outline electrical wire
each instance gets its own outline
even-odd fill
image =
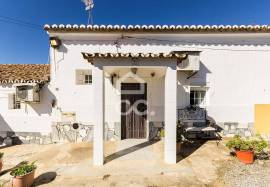
[[[195,41],[190,42],[186,41],[171,40],[157,39],[150,38],[138,37],[128,36],[124,36],[124,38],[136,39],[148,41],[165,42],[171,43],[174,44],[180,44],[184,45],[186,44],[190,44],[195,45],[193,44],[202,45],[236,45],[241,45],[239,44],[230,44],[214,43],[210,43]],[[185,48],[199,49],[218,50],[235,51],[255,51],[266,52],[270,52],[270,50],[256,49],[257,50],[249,49],[237,49],[219,48],[201,47],[196,47],[182,46]],[[245,44],[248,45],[252,45],[250,44]]]
[[[194,47],[188,46],[184,46],[182,47],[187,48],[201,50],[206,50],[204,49],[211,50],[217,50],[236,51],[253,51],[270,52],[270,50],[256,49],[255,50],[251,49],[235,49],[223,48],[219,48],[203,47],[203,46],[216,45],[239,45],[237,44],[230,44],[214,43],[212,42],[210,43],[198,41],[187,41],[181,40],[183,41],[177,40],[171,40],[159,39],[142,37],[124,36],[123,35],[123,39],[135,39],[147,41],[163,42],[167,42],[167,43],[184,45],[187,44],[193,45],[195,44],[200,45],[204,45],[202,46]],[[0,15],[0,22],[2,22],[14,24],[25,27],[38,30],[43,31],[42,25],[40,25],[21,20],[6,16]],[[108,42],[108,40],[84,40],[87,41],[100,42],[104,41]],[[245,44],[248,45],[252,45],[250,44]]]
[[[42,25],[37,25],[39,24],[32,23],[25,21],[21,20],[6,16],[0,15],[0,22],[11,23],[9,24],[14,24],[25,27],[38,30],[43,30],[42,27]]]

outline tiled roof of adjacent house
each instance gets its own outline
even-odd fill
[[[50,66],[47,64],[0,64],[0,83],[38,83],[45,82],[49,81],[50,71]]]
[[[53,32],[102,32],[115,31],[144,32],[200,32],[252,32],[250,33],[257,32],[270,32],[270,25],[154,25],[99,25],[69,25],[71,24],[65,25],[62,24],[58,25],[57,24],[49,25],[47,24],[43,26],[45,30]]]

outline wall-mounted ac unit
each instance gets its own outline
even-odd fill
[[[200,52],[187,52],[187,58],[186,58],[179,63],[178,62],[178,66],[177,69],[181,71],[199,71],[200,69]]]
[[[16,88],[16,98],[18,101],[27,102],[40,102],[40,88],[39,84],[34,84],[36,85],[17,85]]]

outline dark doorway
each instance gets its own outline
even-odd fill
[[[147,84],[145,83],[122,83],[121,86],[121,139],[142,139],[146,138],[146,129],[147,109],[147,103],[146,105],[147,97]]]

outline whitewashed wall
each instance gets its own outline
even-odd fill
[[[52,33],[51,36],[57,36],[61,38],[64,46],[58,51],[56,49],[56,67],[57,73],[51,78],[55,82],[55,86],[59,89],[58,94],[62,96],[58,98],[58,102],[63,111],[77,111],[78,121],[92,121],[91,115],[94,108],[91,104],[92,100],[92,94],[91,85],[85,86],[75,86],[75,69],[86,68],[91,68],[91,65],[87,63],[82,57],[81,52],[131,52],[135,53],[142,52],[144,53],[151,52],[155,53],[177,51],[201,51],[201,71],[193,77],[188,80],[189,72],[178,72],[178,107],[183,108],[189,104],[189,85],[205,85],[208,89],[206,106],[210,116],[214,118],[217,122],[240,122],[246,123],[254,121],[254,104],[261,103],[270,103],[270,88],[268,71],[270,67],[270,46],[270,34],[170,34],[123,34],[138,38],[136,39],[121,39],[121,34],[71,34],[67,33],[63,34]],[[112,123],[120,120],[120,116],[115,115],[115,103],[119,100],[119,96],[114,95],[110,80],[106,78],[105,83],[106,97],[106,122]],[[164,81],[156,80],[152,80],[148,82],[149,89],[148,98],[152,99],[150,108],[163,101],[164,93]],[[163,120],[162,110],[158,116],[153,120]],[[159,39],[159,41],[151,40],[146,40],[144,38]],[[53,57],[51,49],[51,54],[52,64],[54,64]]]
[[[46,133],[50,131],[50,127],[53,122],[61,121],[61,112],[72,112],[76,113],[76,121],[89,124],[93,124],[93,112],[96,108],[93,105],[93,94],[92,85],[76,85],[75,69],[91,69],[92,65],[86,62],[83,58],[81,52],[130,52],[137,53],[141,52],[145,53],[150,52],[156,53],[176,51],[201,51],[201,71],[188,80],[189,72],[178,71],[178,108],[183,108],[189,104],[189,95],[190,85],[205,85],[208,89],[206,107],[210,116],[218,122],[237,122],[246,123],[254,121],[254,104],[261,103],[270,103],[270,87],[269,80],[270,58],[270,34],[161,34],[137,34],[123,33],[125,35],[136,37],[138,39],[122,39],[122,33],[116,34],[89,34],[51,33],[50,36],[58,36],[62,41],[62,45],[60,49],[50,49],[51,73],[51,82],[48,88],[44,88],[42,92],[42,103],[38,105],[27,106],[27,113],[23,105],[20,111],[13,111],[7,110],[8,106],[6,93],[15,91],[12,88],[0,87],[0,113],[3,124],[7,124],[5,128],[10,128],[14,131],[29,132],[41,132]],[[148,84],[148,92],[149,112],[155,111],[155,115],[148,115],[148,121],[164,121],[164,76],[157,76],[153,78],[151,76],[144,78]],[[121,97],[110,82],[109,76],[105,77],[105,120],[112,128],[114,123],[120,121],[120,115],[117,114],[120,109],[120,105],[116,106]],[[58,105],[54,108],[51,107],[51,100],[55,97]],[[105,72],[110,72],[109,67]],[[150,38],[153,40],[147,40],[144,38]],[[150,61],[153,59],[147,59],[145,61]]]
[[[27,104],[21,103],[21,109],[9,109],[9,100],[8,95],[15,93],[15,88],[10,85],[0,85],[0,131],[26,132],[40,132],[43,134],[47,134],[51,132],[52,114],[52,109],[51,102],[54,97],[50,90],[46,84],[41,91],[41,102],[38,104]]]

